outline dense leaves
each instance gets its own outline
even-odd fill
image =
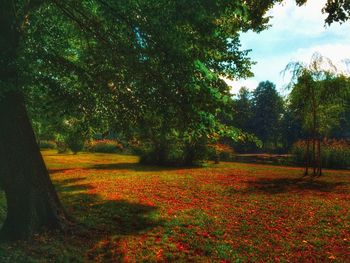
[[[287,69],[292,68],[293,77],[291,83],[292,90],[290,96],[290,106],[296,113],[302,125],[307,142],[306,159],[306,175],[308,172],[308,166],[310,163],[313,167],[313,174],[321,175],[321,170],[322,166],[321,161],[321,140],[326,137],[331,135],[332,131],[340,125],[341,116],[347,112],[347,106],[349,102],[349,78],[337,72],[337,70],[330,60],[316,53],[313,57],[309,65],[305,65],[298,63],[293,63],[287,66]],[[310,141],[312,141],[312,150],[310,155]]]
[[[267,151],[277,151],[282,148],[284,135],[282,130],[284,110],[284,102],[282,98],[278,93],[274,84],[269,81],[259,83],[256,89],[252,92],[249,92],[246,88],[242,88],[239,92],[238,96],[234,99],[233,106],[233,113],[234,115],[232,124],[239,128],[256,136],[262,143],[262,150]],[[244,143],[240,142],[234,145],[238,151],[256,151],[259,149],[249,141]]]

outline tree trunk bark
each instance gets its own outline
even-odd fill
[[[313,126],[312,130],[313,144],[312,161],[313,169],[313,176],[317,175],[316,174],[316,170],[317,166],[316,161],[316,119],[317,115],[316,110],[316,103],[315,92],[315,88],[316,87],[312,86],[312,110]]]
[[[307,176],[308,175],[308,171],[310,164],[310,140],[311,139],[307,138],[307,145],[305,159],[306,157],[306,164],[305,169],[304,176]]]
[[[6,240],[29,239],[33,234],[45,229],[55,229],[62,228],[66,221],[66,215],[51,181],[47,170],[38,146],[25,108],[24,101],[21,94],[17,92],[10,92],[0,97],[0,121],[1,125],[0,134],[0,182],[5,192],[7,201],[7,217],[0,232],[1,239]]]
[[[313,137],[312,142],[312,161],[313,171],[313,175],[317,174],[316,173],[316,166],[317,168],[316,161],[316,141],[315,137]]]
[[[320,176],[322,175],[322,163],[321,148],[321,139],[318,139],[317,149],[318,153],[318,171],[317,175]]]

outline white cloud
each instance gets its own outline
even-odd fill
[[[338,24],[340,23],[334,23],[330,25],[325,25],[325,21],[327,14],[322,14],[322,8],[326,5],[326,0],[309,0],[305,5],[298,7],[295,2],[296,1],[286,0],[281,3],[283,4],[276,5],[269,11],[268,15],[273,17],[271,21],[272,28],[269,30],[273,33],[277,33],[287,36],[288,34],[297,35],[300,37],[315,37],[323,34],[327,32],[332,32],[332,34],[349,38],[350,27],[350,23]]]
[[[321,33],[325,30],[323,23],[319,23],[327,17],[321,11],[326,1],[324,0],[309,0],[306,5],[300,7],[296,5],[295,1],[289,1],[283,1],[280,5],[276,5],[268,14],[273,17],[272,22],[271,20],[274,30],[285,31],[291,31],[295,34],[313,35]],[[307,24],[307,27],[300,25],[304,25]]]
[[[249,89],[251,91],[255,89],[258,85],[258,81],[254,79],[238,80],[233,80],[225,78],[221,78],[227,83],[227,85],[231,87],[231,93],[234,94],[238,94],[239,91],[241,87],[245,87]]]
[[[311,57],[313,53],[317,52],[326,57],[332,60],[332,62],[337,63],[335,64],[340,64],[341,61],[345,59],[350,59],[350,43],[346,44],[344,43],[341,43],[337,44],[330,44],[311,46],[312,47],[298,49],[295,53],[293,59],[307,63],[309,62]]]
[[[316,51],[324,56],[329,58],[335,63],[339,65],[341,60],[346,59],[350,59],[350,21],[341,25],[335,23],[330,26],[325,27],[324,22],[326,15],[321,12],[326,0],[309,0],[305,6],[300,7],[296,6],[295,1],[284,1],[281,5],[276,5],[268,14],[274,17],[271,20],[272,27],[265,31],[259,34],[249,32],[241,37],[243,49],[253,49],[251,55],[252,59],[258,63],[251,68],[256,77],[250,79],[233,82],[234,87],[232,91],[237,91],[242,86],[246,86],[250,89],[254,89],[260,81],[269,80],[275,83],[279,91],[286,95],[286,91],[282,88],[290,81],[290,76],[286,75],[284,79],[280,73],[290,61],[301,61],[305,63],[309,63],[312,56]],[[343,64],[338,68],[346,69]]]

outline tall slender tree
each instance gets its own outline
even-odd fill
[[[254,134],[256,134],[258,138],[262,140],[264,145],[265,150],[272,145],[274,146],[271,148],[277,148],[278,138],[279,140],[280,125],[283,112],[283,99],[278,93],[274,84],[269,81],[264,81],[266,82],[261,82],[253,93],[253,100],[252,98],[253,105],[252,109],[254,115],[252,120],[253,130]]]
[[[295,109],[301,117],[304,130],[306,134],[306,138],[305,175],[308,175],[310,163],[312,165],[313,175],[318,176],[322,175],[321,150],[321,142],[324,137],[329,134],[333,127],[339,124],[340,115],[344,110],[344,93],[347,90],[340,80],[344,78],[337,71],[337,69],[330,60],[315,52],[309,65],[305,65],[301,63],[292,63],[287,66],[286,70],[292,70],[292,80],[290,84],[292,88],[290,95],[291,107]]]

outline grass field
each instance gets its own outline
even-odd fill
[[[315,180],[301,178],[302,170],[298,168],[236,163],[208,164],[205,168],[180,169],[169,169],[137,165],[137,157],[107,154],[56,155],[52,150],[43,153],[53,181],[67,211],[80,225],[70,233],[49,233],[38,235],[31,241],[8,245],[4,244],[0,245],[0,262],[163,262],[175,261],[189,262],[350,262],[350,171],[326,171],[324,177]],[[0,201],[0,222],[5,218],[4,202],[5,198],[1,194]]]

